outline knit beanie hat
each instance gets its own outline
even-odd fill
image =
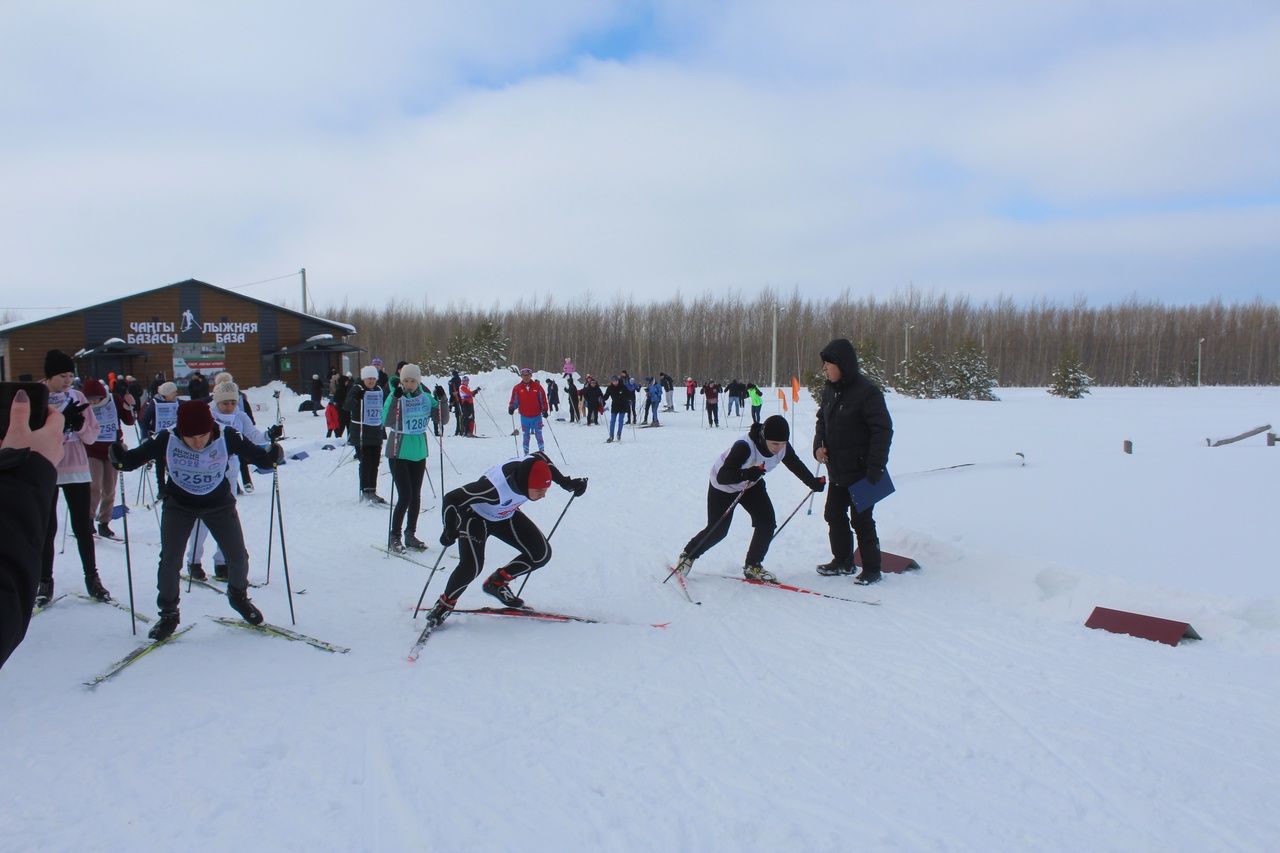
[[[420,367],[417,364],[407,363],[399,368],[399,376],[401,381],[411,379],[420,382],[422,376]]]
[[[105,387],[98,379],[90,378],[84,381],[81,390],[86,398],[106,397],[107,393]]]
[[[226,371],[222,371],[215,376],[214,381],[215,386],[227,382],[235,382],[232,374]]]
[[[157,392],[158,395],[166,399],[176,394],[178,390],[176,384],[170,381],[168,381],[163,383],[158,387]]]
[[[72,358],[60,350],[55,349],[47,352],[44,361],[44,376],[48,378],[65,373],[75,373],[75,367]]]
[[[176,431],[179,436],[192,437],[209,434],[215,430],[215,423],[208,404],[200,401],[183,401],[178,407]]]
[[[763,425],[763,436],[766,441],[787,441],[789,438],[789,425],[786,419],[779,415],[773,415],[766,419]]]
[[[212,396],[214,404],[229,400],[239,402],[239,388],[234,382],[228,381],[224,381],[215,386]]]
[[[361,368],[360,375],[360,379],[378,379],[378,371],[376,367],[372,365],[367,365]]]
[[[542,459],[535,459],[529,470],[528,489],[532,490],[534,489],[545,490],[551,485],[552,479],[549,466]]]

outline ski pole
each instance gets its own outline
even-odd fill
[[[423,601],[430,583],[434,576],[448,548],[442,549],[433,566],[416,605],[413,618],[416,619],[421,607]]]
[[[546,537],[546,541],[549,542],[568,510],[577,496],[576,494],[571,496],[550,532]],[[525,574],[520,587],[516,594],[517,598],[521,594],[528,579],[531,572]]]
[[[267,570],[266,582],[269,586],[271,573],[272,553],[274,540],[275,508],[277,501],[277,480],[273,477],[273,483],[269,511],[269,526],[268,547]]]
[[[688,553],[696,553],[697,549],[707,537],[725,521],[731,514],[749,488],[754,485],[754,482],[739,493],[716,522],[708,527],[704,533],[700,536]],[[665,584],[676,572],[678,568],[673,568],[663,582]]]
[[[64,554],[69,524],[69,503],[64,508],[63,534],[59,554]]]
[[[134,593],[132,581],[128,517],[128,509],[126,505],[123,517],[123,531],[124,547],[126,554],[126,567],[129,592],[129,602],[131,618],[132,631],[135,636],[137,632],[136,619],[134,604]],[[125,502],[126,489],[124,477],[120,477],[121,491],[121,502]]]
[[[787,517],[784,521],[775,531],[771,537],[770,542],[777,538],[789,522],[809,498],[813,494],[817,494],[811,491],[810,495],[804,496],[796,507]]]
[[[198,541],[201,523],[201,519],[197,518],[193,533],[190,558],[194,558],[194,550]],[[187,592],[190,593],[192,588],[193,576],[190,570],[190,566],[195,560],[188,558],[188,583]]]
[[[553,428],[551,427],[550,420],[543,418],[548,430],[551,434],[553,439],[565,465],[568,465],[567,460]]]
[[[388,502],[388,514],[387,533],[385,538],[384,551],[384,559],[389,558],[391,551],[391,541],[390,539],[394,514],[394,509],[396,501],[396,480],[392,471],[390,494],[390,499]],[[389,459],[389,468],[393,466],[395,461],[394,459]]]
[[[286,541],[282,511],[282,502],[278,485],[278,463],[273,468],[273,492],[276,496],[275,505],[276,514],[279,520],[282,560],[286,582],[286,590],[290,608],[291,624],[296,624],[287,557]]]
[[[433,494],[433,498],[438,499],[438,496],[430,473],[429,466],[424,466],[425,475]]]
[[[517,456],[521,455],[519,443],[517,436],[520,431],[515,424],[514,413],[509,413],[512,425],[511,437],[513,438],[513,445]]]
[[[813,500],[817,493],[816,492],[812,492],[809,497],[809,505],[807,510],[806,515],[812,515],[812,510]],[[823,463],[819,462],[816,470],[820,473]]]

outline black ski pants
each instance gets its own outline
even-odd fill
[[[392,515],[392,534],[400,534],[403,523],[409,533],[415,533],[421,505],[421,488],[425,474],[426,460],[411,461],[402,459],[392,459],[391,464],[391,471],[396,491],[396,499]]]
[[[718,402],[716,403],[707,403],[706,408],[707,418],[709,426],[714,426],[718,427],[720,425],[719,416],[719,411]]]
[[[93,518],[90,504],[91,482],[62,484],[60,487],[68,508],[70,528],[74,534],[84,574],[96,573],[96,555],[93,537]],[[46,528],[41,571],[41,580],[51,582],[53,578],[54,551],[58,528],[57,509],[57,489],[55,489],[48,524]]]
[[[832,484],[828,487],[824,511],[824,516],[829,528],[829,539],[832,555],[837,560],[852,565],[853,549],[853,533],[856,535],[864,569],[870,572],[879,572],[881,568],[881,552],[872,507],[862,512],[854,511],[848,487]]]
[[[510,577],[516,577],[538,569],[549,561],[551,554],[549,543],[536,524],[520,511],[516,511],[510,518],[502,521],[489,521],[469,512],[459,531],[459,563],[451,575],[445,589],[445,596],[454,603],[483,570],[487,537],[492,536],[516,549],[517,553],[503,568]]]
[[[576,395],[569,395],[569,410],[570,422],[575,422],[580,419],[579,408],[579,397]]]
[[[776,526],[776,515],[763,481],[759,480],[744,492],[738,505],[747,510],[752,522],[753,533],[745,558],[746,565],[761,565],[768,551]],[[685,554],[695,559],[705,553],[726,537],[732,522],[732,512],[725,515],[738,493],[728,493],[708,484],[707,505],[707,525],[690,539],[683,550]]]
[[[192,507],[168,498],[164,501],[161,519],[161,545],[157,579],[157,605],[161,613],[177,611],[180,597],[180,573],[186,545],[197,522],[207,529],[224,556],[229,575],[228,586],[247,592],[248,557],[235,501],[228,497],[227,502],[207,507]]]
[[[355,450],[359,468],[359,484],[361,492],[376,491],[377,479],[381,456],[381,442],[369,445],[361,444],[356,446]]]

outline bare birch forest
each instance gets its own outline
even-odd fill
[[[354,324],[359,331],[350,341],[391,364],[402,359],[416,362],[438,351],[449,352],[451,339],[472,333],[483,320],[497,325],[510,340],[509,363],[555,372],[571,356],[579,370],[605,376],[627,368],[634,377],[658,374],[769,382],[776,310],[778,382],[787,383],[793,374],[802,378],[818,369],[820,348],[836,336],[875,343],[890,375],[911,350],[929,345],[941,356],[967,341],[976,342],[986,353],[1003,386],[1046,386],[1062,352],[1071,348],[1098,385],[1194,385],[1199,344],[1203,384],[1280,384],[1280,309],[1275,302],[1173,306],[1136,300],[1093,308],[1080,299],[1069,306],[1043,301],[1018,306],[1010,297],[977,304],[968,299],[909,292],[885,300],[851,298],[847,293],[827,301],[765,291],[751,298],[738,292],[647,302],[630,297],[602,303],[587,299],[559,305],[549,296],[486,309],[451,302],[445,305],[394,303],[378,308],[347,305],[326,307],[318,313]]]

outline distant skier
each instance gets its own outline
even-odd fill
[[[606,443],[611,443],[622,440],[622,434],[630,408],[629,395],[619,376],[613,375],[603,394],[610,404],[609,433]]]
[[[378,505],[385,505],[387,501],[377,494],[376,489],[382,447],[385,436],[382,415],[385,398],[383,389],[378,383],[379,371],[374,365],[366,365],[360,372],[360,383],[352,387],[348,394],[347,407],[350,418],[349,422],[348,441],[353,446],[358,463],[358,478],[361,502]]]
[[[496,598],[506,607],[519,608],[524,604],[509,587],[510,581],[546,565],[551,555],[550,545],[540,529],[519,509],[525,502],[541,500],[553,482],[578,496],[586,492],[587,478],[568,478],[559,472],[546,454],[540,452],[493,466],[475,481],[450,491],[443,500],[441,544],[446,547],[459,542],[459,563],[427,618],[429,626],[438,626],[454,609],[461,595],[483,570],[487,538],[493,536],[516,549],[517,555],[485,580],[482,591]]]
[[[383,422],[388,432],[387,454],[396,491],[387,548],[401,554],[407,549],[425,550],[427,546],[416,537],[416,527],[420,513],[421,488],[425,475],[429,444],[425,436],[436,399],[421,386],[421,371],[417,364],[407,363],[400,367],[395,392],[383,405]],[[402,523],[404,527],[403,542],[401,538]]]
[[[738,440],[718,458],[711,468],[707,497],[707,525],[689,540],[680,556],[676,569],[687,575],[694,561],[724,538],[732,522],[732,514],[728,512],[735,499],[750,514],[754,531],[745,558],[743,573],[747,579],[776,583],[778,579],[762,565],[775,531],[776,516],[762,477],[782,463],[813,492],[821,492],[825,487],[826,477],[815,477],[799,459],[789,441],[789,426],[785,418],[774,414],[762,424],[753,424],[746,436]]]
[[[536,436],[539,451],[545,450],[542,432],[543,419],[548,416],[548,398],[541,384],[534,380],[531,369],[526,367],[520,370],[521,380],[514,386],[509,400],[508,409],[509,415],[519,411],[524,454],[528,454],[531,433]]]

